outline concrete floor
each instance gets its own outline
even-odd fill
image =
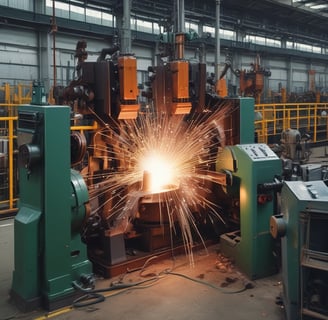
[[[117,295],[113,295],[114,291],[105,293],[106,298],[103,302],[86,307],[74,308],[68,307],[49,313],[44,310],[38,310],[24,314],[9,302],[9,297],[8,293],[11,287],[11,282],[13,266],[13,219],[0,220],[0,251],[2,255],[0,266],[0,320],[19,319],[63,319],[67,320],[80,319],[97,320],[104,319],[119,320],[130,319],[168,319],[190,320],[194,319],[249,320],[265,319],[270,320],[285,320],[284,310],[275,303],[281,289],[280,274],[251,282],[254,287],[240,292],[249,282],[235,267],[224,260],[218,253],[219,248],[217,244],[208,248],[208,253],[203,249],[194,254],[195,264],[191,267],[187,257],[182,255],[174,258],[162,261],[152,260],[144,270],[127,274],[121,280],[125,283],[130,283],[142,280],[150,279],[167,269],[172,269],[176,275],[168,274],[160,276],[157,281],[146,283],[143,288],[122,291]],[[112,279],[97,279],[96,288],[108,288],[112,282],[119,281],[119,277]]]

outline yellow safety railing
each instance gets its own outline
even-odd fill
[[[17,105],[30,103],[32,95],[32,83],[25,85],[26,84],[21,84],[13,86],[7,83],[0,87],[0,217],[9,215],[14,213],[17,211],[18,189],[17,164],[17,145],[15,132],[17,119]]]
[[[259,104],[255,105],[256,119],[260,119],[255,121],[255,128],[258,138],[258,142],[270,144],[273,143],[278,143],[282,132],[287,129],[296,129],[302,133],[310,133],[312,143],[324,142],[328,141],[328,103],[287,103],[285,104],[279,103],[277,104]]]
[[[32,88],[33,84],[32,83],[28,84],[20,84],[13,86],[7,83],[6,83],[2,86],[0,86],[0,106],[17,105],[23,104],[30,103],[32,96]]]
[[[15,152],[15,146],[14,146],[16,138],[14,134],[16,125],[17,116],[5,116],[0,118],[0,122],[1,126],[0,131],[0,189],[0,213],[4,213],[9,214],[16,212],[17,204],[17,192],[18,194],[17,185],[17,152]]]

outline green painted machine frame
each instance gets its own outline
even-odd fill
[[[254,104],[254,98],[248,97],[243,98],[228,98],[224,100],[226,104],[230,105],[230,109],[223,117],[220,123],[221,127],[225,129],[225,144],[228,145],[244,144],[249,143],[256,143],[254,119],[255,121]]]
[[[276,231],[274,235],[281,238],[283,292],[282,296],[287,320],[293,320],[326,319],[328,313],[327,302],[324,303],[326,308],[320,312],[311,306],[307,306],[304,296],[309,293],[308,284],[316,281],[321,283],[327,288],[328,260],[328,236],[327,232],[328,220],[328,186],[322,181],[311,181],[307,182],[299,181],[285,181],[281,193],[281,215],[273,217],[271,224]],[[313,295],[314,306],[320,308],[320,299],[326,300],[327,294],[319,291]]]
[[[82,177],[70,168],[70,108],[66,106],[27,105],[19,107],[18,120],[19,170],[19,182],[20,190],[19,211],[15,218],[14,227],[15,246],[14,253],[14,266],[11,296],[20,309],[27,311],[41,306],[49,310],[69,304],[80,293],[72,286],[74,281],[80,282],[83,277],[88,278],[92,273],[92,267],[87,257],[86,246],[81,242],[80,231],[83,221],[87,215],[89,198],[87,188]]]
[[[274,251],[275,245],[270,233],[270,218],[274,213],[275,207],[274,202],[275,198],[274,189],[276,185],[274,182],[275,176],[281,175],[281,161],[273,151],[266,144],[240,144],[233,146],[227,146],[219,156],[216,165],[216,171],[230,172],[232,177],[232,182],[230,186],[225,187],[225,198],[228,199],[230,212],[235,216],[239,215],[239,228],[235,231],[220,235],[220,246],[222,253],[234,260],[239,268],[251,279],[261,278],[276,273],[277,271],[278,262]]]

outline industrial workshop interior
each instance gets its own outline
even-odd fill
[[[0,320],[21,319],[81,319],[250,320],[297,320],[328,319],[328,2],[321,0],[141,0],[0,0]]]

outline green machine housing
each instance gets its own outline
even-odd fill
[[[80,231],[83,221],[87,215],[89,199],[87,187],[83,179],[78,172],[71,170],[70,163],[70,108],[66,106],[27,105],[19,107],[18,120],[19,170],[19,185],[20,189],[19,210],[14,223],[14,266],[11,297],[20,309],[28,311],[41,306],[49,310],[69,304],[79,294],[72,284],[75,281],[80,283],[84,281],[92,283],[92,267],[87,257],[86,246],[81,242]]]
[[[251,279],[255,279],[274,274],[277,270],[277,259],[274,250],[275,244],[270,234],[270,217],[274,214],[275,206],[275,189],[279,187],[279,184],[275,182],[275,176],[281,175],[281,161],[273,151],[265,144],[260,144],[251,143],[247,144],[240,144],[225,147],[217,159],[216,166],[217,171],[229,172],[232,181],[230,185],[223,187],[220,196],[222,205],[229,218],[235,225],[231,232],[225,233],[220,236],[220,248],[223,254],[233,259],[243,272]]]
[[[282,297],[287,320],[293,320],[328,319],[328,232],[328,188],[324,181],[319,180],[306,182],[302,181],[285,181],[281,193],[281,214],[271,218],[271,227],[273,238],[281,238],[282,272],[283,288]]]

